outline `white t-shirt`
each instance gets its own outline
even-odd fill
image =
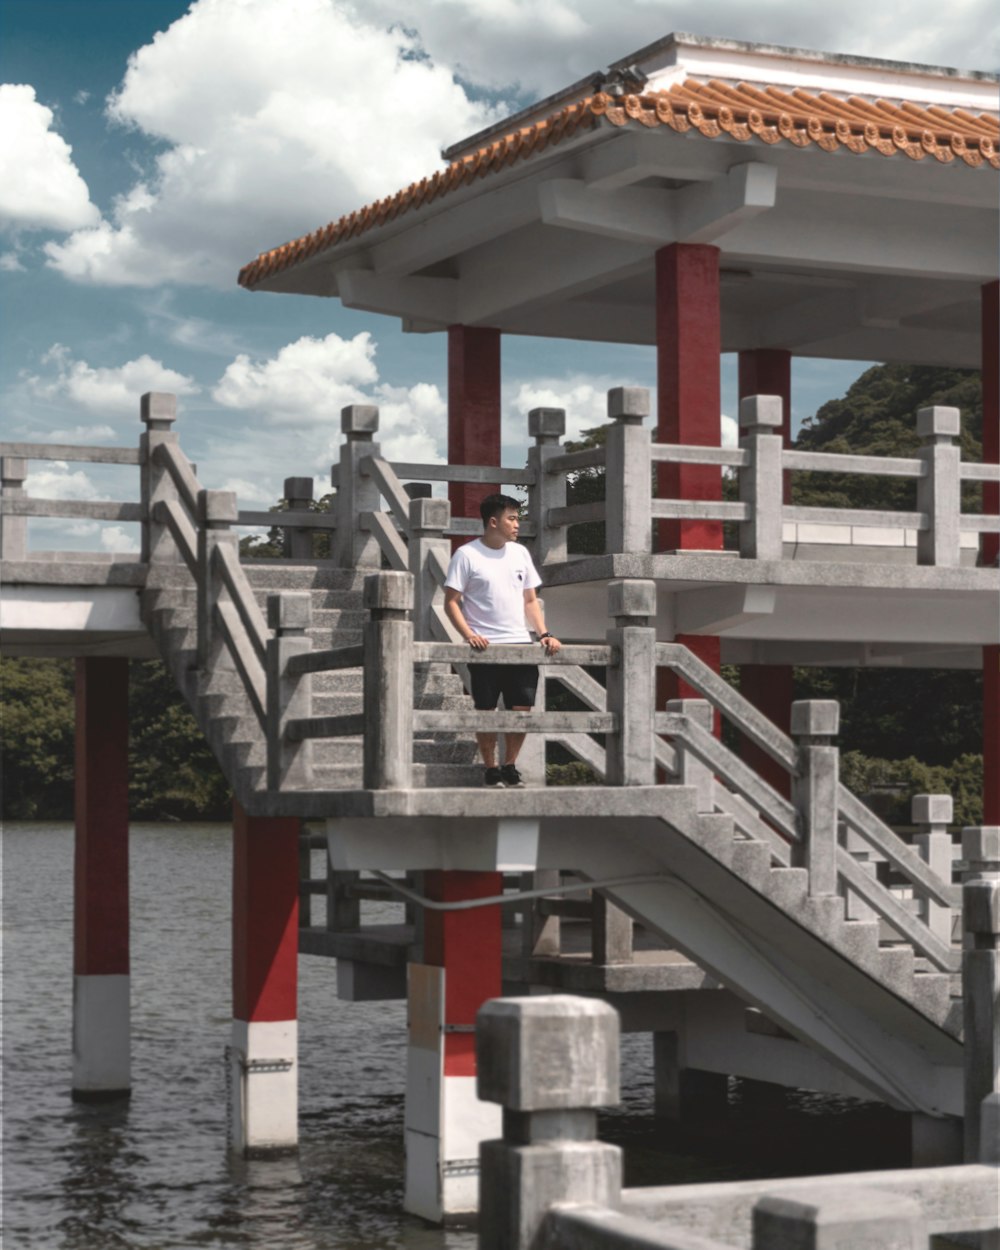
[[[462,594],[462,612],[471,629],[493,643],[524,643],[532,641],[525,622],[524,591],[541,586],[541,580],[525,547],[510,541],[497,550],[489,547],[480,539],[475,539],[459,548],[453,555],[448,569],[445,586]]]

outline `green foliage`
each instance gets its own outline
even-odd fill
[[[0,692],[2,696],[3,751],[2,760],[4,816],[13,819],[63,819],[72,816],[74,776],[74,684],[72,663],[65,659],[0,659]]]
[[[915,794],[951,794],[954,804],[953,824],[960,827],[980,824],[982,820],[982,754],[962,754],[949,765],[930,765],[912,756],[902,759],[871,758],[857,751],[846,751],[841,756],[841,780],[854,793],[868,801],[889,824],[908,826],[911,822],[910,801]]]
[[[242,559],[278,559],[284,556],[284,527],[275,525],[268,530],[266,536],[258,534],[245,536],[240,541],[240,553]],[[330,551],[330,531],[316,530],[311,532],[312,544],[312,559],[329,559]],[[311,502],[308,512],[332,512],[336,492],[330,492]],[[287,509],[289,501],[282,499],[272,506],[268,511],[279,512]]]
[[[577,760],[566,763],[551,763],[546,765],[546,786],[570,786],[593,785],[599,784],[599,779],[589,766]]]

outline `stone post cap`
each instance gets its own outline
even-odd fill
[[[834,700],[800,700],[792,703],[790,728],[792,736],[813,737],[832,737],[837,735],[839,730],[840,704]]]
[[[617,387],[609,390],[607,396],[608,419],[635,424],[641,423],[650,413],[650,391],[645,387]]]
[[[536,408],[529,411],[528,416],[528,428],[530,437],[540,440],[558,440],[565,434],[566,424],[566,414],[564,409],[554,408]]]
[[[313,477],[288,477],[284,479],[283,496],[287,501],[309,501],[313,500],[314,482]]]
[[[177,410],[177,400],[175,394],[160,392],[149,392],[142,395],[140,401],[140,418],[150,429],[168,429],[171,423],[176,420]]]
[[[412,575],[402,571],[383,571],[366,576],[364,581],[363,598],[364,605],[367,609],[375,611],[391,611],[404,612],[412,609],[414,596]]]
[[[648,618],[656,615],[657,605],[656,583],[651,580],[625,579],[608,583],[608,612],[612,618]]]
[[[953,800],[951,795],[943,794],[938,795],[924,794],[914,795],[911,801],[911,819],[914,824],[939,824],[948,825],[953,821]]]
[[[231,491],[202,489],[198,495],[198,517],[199,523],[217,526],[235,524],[238,519],[238,507],[236,493]]]
[[[823,1185],[815,1197],[807,1197],[801,1189],[778,1190],[759,1199],[753,1208],[753,1245],[779,1247],[783,1250],[844,1250],[848,1247],[890,1247],[894,1250],[926,1250],[929,1241],[922,1206],[916,1199],[888,1191]]]
[[[408,482],[403,484],[403,490],[409,500],[431,497],[433,493],[432,484],[428,482]]]
[[[3,482],[13,485],[23,482],[27,475],[27,461],[24,457],[4,455],[0,459],[0,478]]]
[[[411,530],[419,532],[442,531],[451,525],[451,503],[447,498],[418,497],[411,500],[409,504],[409,522]]]
[[[960,436],[961,416],[959,408],[942,406],[929,406],[918,410],[916,415],[917,433],[921,438],[930,439],[952,438]]]
[[[1000,1092],[994,1092],[987,1095],[980,1105],[980,1151],[979,1162],[996,1166],[1000,1164]]]
[[[342,432],[347,435],[363,438],[370,438],[379,429],[379,408],[374,405],[362,405],[356,404],[344,407],[341,411],[341,422]]]
[[[304,631],[310,627],[312,616],[312,599],[309,591],[286,591],[267,595],[267,619],[269,628],[280,633],[291,631]]]
[[[665,706],[667,712],[682,714],[703,727],[712,730],[714,722],[714,710],[710,702],[705,699],[692,698],[694,699],[670,699]]]
[[[962,858],[972,865],[985,865],[994,864],[1000,869],[1000,826],[979,826],[977,827],[967,827],[962,830]]]
[[[780,431],[783,423],[783,401],[781,396],[771,395],[755,395],[742,398],[739,404],[739,428],[742,433],[764,433]]]
[[[518,998],[494,999],[483,1005],[476,1018],[477,1096],[515,1111],[576,1110],[616,1104],[619,1099],[619,1019],[616,1010],[599,1000],[567,995],[549,995]]]

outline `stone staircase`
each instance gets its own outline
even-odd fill
[[[142,595],[142,615],[168,667],[241,804],[252,814],[275,814],[266,785],[266,744],[240,675],[221,649],[207,674],[197,670],[196,588],[181,565],[168,569],[159,569]],[[315,648],[360,644],[366,613],[362,605],[363,572],[323,565],[260,561],[242,565],[259,607],[265,613],[267,595],[286,590],[309,591],[312,607],[312,624],[308,632]],[[362,737],[353,735],[315,744],[314,791],[289,793],[283,814],[320,816],[323,791],[352,791],[362,786]],[[414,743],[415,772],[421,786],[446,787],[478,785],[481,776],[473,741],[453,734],[436,733],[418,736]],[[317,715],[345,715],[363,711],[363,675],[360,667],[319,674],[314,678],[314,705]],[[465,709],[469,704],[458,676],[423,665],[414,674],[415,707],[434,710]]]

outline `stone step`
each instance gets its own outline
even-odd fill
[[[943,1022],[948,1016],[952,1008],[951,974],[939,972],[916,972],[913,979],[913,1001],[917,1009],[936,1021]]]
[[[905,943],[894,946],[881,946],[878,955],[878,968],[882,979],[890,983],[897,994],[906,998],[911,998],[915,977],[914,966],[915,958],[913,948]]]
[[[365,575],[376,570],[345,569],[323,562],[304,564],[284,560],[244,561],[242,567],[251,586],[266,593],[283,590],[304,589],[362,593]]]
[[[767,894],[781,910],[788,911],[799,905],[806,896],[808,887],[808,871],[802,868],[771,867],[767,887]]]
[[[754,839],[737,839],[733,841],[732,854],[732,867],[734,872],[753,888],[758,888],[763,885],[769,874],[771,855],[770,848],[767,843]]]

